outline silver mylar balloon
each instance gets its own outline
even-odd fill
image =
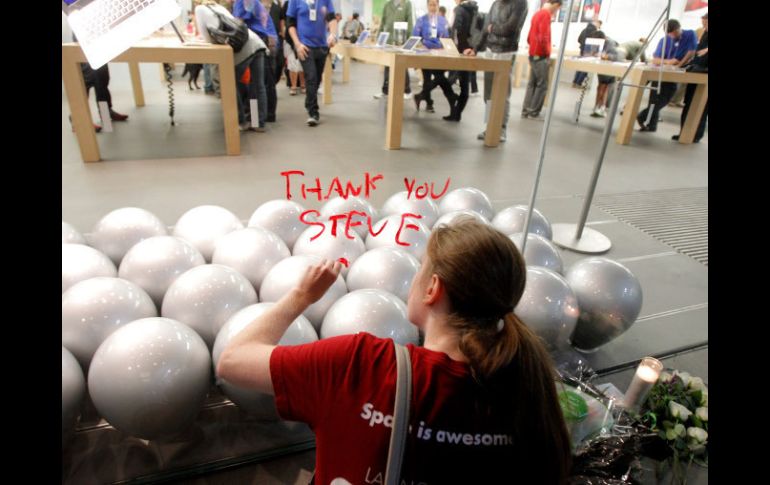
[[[641,309],[643,299],[641,286],[635,275],[620,263],[603,257],[592,257],[580,260],[569,268],[565,276],[577,297],[580,310],[579,320],[571,337],[571,345],[581,352],[592,352],[615,338],[627,330],[636,320]]]
[[[402,224],[402,216],[398,214],[387,216],[376,223],[373,228],[373,233],[368,235],[366,241],[366,249],[369,250],[381,247],[394,247],[408,252],[421,261],[424,254],[427,248],[427,243],[430,236],[430,231],[420,222],[413,218],[404,218]],[[417,230],[406,226],[413,225],[418,226]],[[408,244],[406,245],[399,244],[397,241]]]
[[[550,349],[565,349],[569,347],[569,339],[575,327],[579,312],[577,298],[567,282],[562,276],[552,270],[541,267],[533,266],[527,268],[526,285],[524,292],[515,309],[516,315],[528,326],[539,335]]]
[[[180,217],[174,228],[173,235],[181,238],[189,242],[200,251],[207,263],[211,261],[216,241],[221,237],[231,232],[244,227],[240,220],[230,211],[220,206],[204,205],[189,210]]]
[[[240,408],[260,419],[271,420],[278,420],[279,416],[276,409],[273,396],[251,389],[243,388],[230,383],[224,379],[218,378],[218,383],[225,395]],[[213,363],[215,371],[221,354],[233,338],[252,322],[275,304],[271,302],[263,302],[246,307],[231,317],[218,334],[212,351]],[[317,334],[311,323],[301,314],[288,328],[277,345],[298,345],[313,342],[318,340]]]
[[[167,235],[166,225],[156,216],[150,212],[140,208],[129,207],[113,210],[97,222],[89,236],[90,245],[106,254],[117,266],[129,249],[142,240],[150,237]]]
[[[85,380],[83,372],[75,357],[62,345],[62,448],[66,444],[72,435],[80,414],[80,406],[85,394]]]
[[[509,206],[497,213],[491,222],[493,227],[507,235],[523,232],[528,210],[528,206],[524,205]],[[534,208],[528,232],[537,234],[551,241],[552,237],[552,229],[550,224],[540,211]]]
[[[366,200],[359,197],[349,196],[348,198],[338,197],[330,199],[321,207],[320,211],[322,219],[326,220],[330,217],[336,215],[346,214],[352,211],[364,212],[366,215],[362,216],[357,214],[350,218],[352,224],[358,222],[360,225],[350,227],[364,240],[368,232],[369,222],[370,218],[372,223],[378,219],[376,209]],[[337,231],[344,232],[348,218],[337,220]],[[327,226],[332,223],[330,221]]]
[[[319,226],[314,226],[308,227],[300,236],[295,243],[293,251],[293,255],[314,255],[324,259],[336,260],[342,258],[348,261],[348,266],[343,265],[341,274],[344,278],[347,275],[349,268],[362,254],[366,252],[366,246],[356,232],[351,233],[353,239],[349,239],[343,232],[339,232],[335,235],[332,235],[330,224],[326,223],[326,226],[322,233],[315,239],[311,239],[319,233]]]
[[[248,279],[230,267],[216,264],[206,264],[191,269],[180,276],[172,283],[163,299],[161,315],[181,322],[189,326],[199,334],[209,348],[213,346],[216,335],[229,318],[241,309],[258,301],[256,292]]]
[[[418,329],[407,318],[407,305],[393,294],[377,289],[363,289],[353,291],[339,299],[329,310],[324,318],[320,331],[321,338],[364,332],[383,338],[391,338],[396,342],[404,345],[408,343],[418,344],[419,338]]]
[[[68,289],[62,296],[62,345],[69,349],[78,360],[83,369],[87,371],[93,355],[101,343],[117,329],[135,320],[157,316],[157,310],[151,299],[141,287],[127,280],[109,277],[97,277],[79,282]]]
[[[113,427],[129,435],[148,440],[174,435],[192,424],[201,408],[209,389],[211,372],[211,358],[205,343],[190,327],[172,319],[155,317],[137,320],[120,328],[104,341],[95,354],[88,375],[88,386],[90,395],[97,410]]]
[[[128,251],[121,262],[118,273],[119,277],[133,282],[140,286],[151,297],[157,308],[161,308],[163,298],[170,285],[182,274],[191,268],[205,264],[205,260],[198,250],[190,243],[178,237],[170,236],[158,236],[146,239],[137,244]]]
[[[113,277],[117,276],[117,270],[115,266],[109,258],[98,250],[88,246],[77,244],[62,244],[62,293],[75,283],[94,277],[101,276]]]
[[[495,212],[493,208],[490,200],[486,194],[480,190],[472,187],[463,187],[451,191],[440,199],[439,208],[439,212],[443,215],[453,211],[464,210],[470,210],[478,213],[488,220],[490,220],[495,216]]]
[[[236,270],[248,279],[254,288],[258,292],[264,278],[268,272],[275,264],[291,255],[290,251],[282,239],[270,231],[259,227],[251,227],[235,231],[219,239],[216,244],[212,259],[213,263],[228,266]]]
[[[289,250],[292,250],[298,236],[309,226],[300,220],[300,215],[306,210],[303,206],[296,202],[288,200],[277,199],[266,202],[259,206],[252,215],[248,223],[248,227],[261,227],[271,231],[280,237],[286,244]],[[307,216],[307,220],[315,220],[315,218]]]
[[[382,247],[369,250],[356,260],[347,275],[346,281],[349,291],[371,288],[384,290],[400,298],[403,302],[407,302],[409,290],[415,274],[419,271],[420,263],[415,257],[403,250],[390,247]]]
[[[260,290],[260,300],[266,302],[276,302],[298,285],[308,267],[321,261],[319,257],[311,255],[297,255],[284,259],[273,267],[263,280]],[[315,329],[319,329],[324,316],[333,303],[348,292],[343,276],[339,275],[337,279],[321,299],[308,307],[303,314],[313,325]]]
[[[62,244],[80,244],[85,245],[87,244],[86,240],[83,236],[75,227],[68,223],[62,221]]]
[[[547,268],[560,274],[563,274],[563,262],[558,248],[549,240],[536,234],[529,233],[525,250],[524,257],[527,266],[539,266]],[[517,233],[509,236],[519,250],[521,248],[523,233]]]
[[[441,224],[450,225],[458,218],[464,216],[469,216],[474,218],[479,222],[489,225],[490,221],[486,218],[477,212],[470,210],[459,210],[455,211],[452,211],[445,214],[438,218],[432,228],[433,230]]]
[[[391,215],[399,215],[408,213],[417,214],[423,216],[418,220],[426,227],[431,228],[440,215],[439,208],[433,200],[429,196],[419,200],[413,192],[410,199],[409,194],[406,190],[392,195],[385,203],[381,209],[380,214],[381,219]],[[417,220],[413,218],[407,219],[411,221]]]

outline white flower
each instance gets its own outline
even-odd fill
[[[674,440],[678,437],[683,437],[687,434],[685,428],[681,423],[677,423],[674,427],[666,431],[666,436],[667,440]]]
[[[697,427],[687,427],[687,435],[691,442],[699,444],[702,444],[706,442],[708,437],[708,433],[704,429]]]
[[[694,391],[700,390],[702,391],[706,389],[706,387],[703,381],[700,377],[694,377],[690,380],[689,384],[689,388],[692,390],[696,390]]]
[[[664,371],[659,376],[659,382],[666,383],[667,383],[672,379],[673,375],[669,373]]]
[[[708,390],[707,388],[703,390],[702,391],[701,400],[700,404],[702,405],[700,406],[708,406]]]
[[[683,382],[686,387],[689,386],[691,379],[692,381],[692,377],[689,373],[685,372],[675,371],[675,375],[678,375]]]
[[[686,421],[692,413],[684,406],[674,401],[669,401],[669,409],[670,415],[674,418],[680,419],[682,421]]]
[[[696,416],[702,421],[708,421],[708,408],[706,407],[698,407],[695,412]]]

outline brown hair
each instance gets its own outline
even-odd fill
[[[427,253],[429,258],[426,276],[436,274],[445,286],[451,307],[448,323],[459,333],[459,349],[469,361],[472,373],[481,388],[480,396],[507,396],[506,409],[510,409],[514,438],[527,444],[516,451],[533,474],[529,483],[557,484],[566,483],[571,459],[569,437],[558,400],[552,359],[537,335],[512,312],[523,294],[526,280],[526,267],[523,258],[511,239],[495,229],[472,218],[463,218],[434,229],[428,242]]]

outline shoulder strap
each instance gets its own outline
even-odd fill
[[[400,481],[401,469],[406,442],[409,420],[412,385],[411,362],[408,350],[405,346],[400,345],[394,341],[397,369],[397,379],[393,421],[384,485],[397,485]]]

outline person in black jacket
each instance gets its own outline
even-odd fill
[[[595,22],[589,22],[583,30],[579,33],[578,41],[580,48],[580,55],[581,57],[585,55],[585,46],[586,38],[593,33],[599,30],[601,24],[600,20]],[[573,87],[581,87],[587,76],[587,72],[577,71],[573,80]]]
[[[478,11],[478,6],[476,2],[472,0],[455,0],[456,6],[454,10],[454,19],[451,31],[455,43],[460,53],[472,48],[470,43],[471,33],[471,22]],[[460,89],[460,93],[454,104],[450,105],[451,110],[449,115],[442,118],[445,120],[459,122],[463,111],[467,103],[469,95],[469,84],[471,77],[476,72],[466,71],[457,71],[456,75],[459,82]]]

